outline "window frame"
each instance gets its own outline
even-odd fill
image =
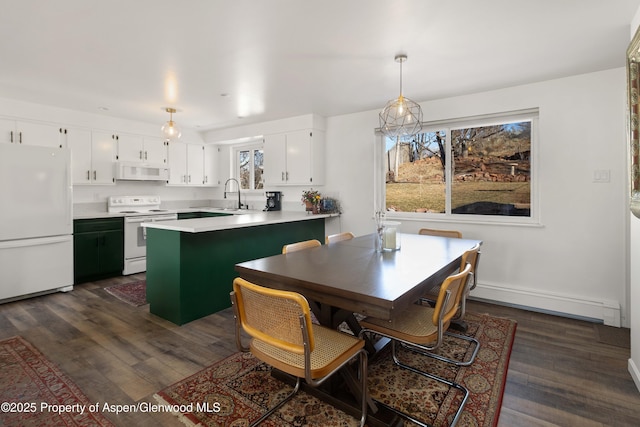
[[[378,149],[374,152],[375,170],[374,175],[375,181],[374,210],[385,212],[385,216],[389,219],[416,221],[436,221],[455,223],[494,224],[541,226],[540,212],[538,160],[539,144],[539,108],[531,108],[522,110],[434,121],[424,122],[422,132],[429,132],[446,130],[446,153],[452,153],[452,145],[451,132],[455,129],[468,128],[504,124],[522,121],[531,121],[531,151],[529,160],[530,164],[530,193],[531,205],[530,216],[517,216],[470,214],[459,214],[451,213],[451,191],[453,172],[451,168],[451,154],[445,158],[445,177],[446,181],[445,200],[445,213],[394,212],[386,210],[386,189],[385,174],[386,138],[380,131],[376,129],[376,145]]]
[[[240,174],[240,170],[239,155],[241,151],[251,151],[251,158],[250,162],[251,176],[250,183],[253,188],[255,184],[255,169],[254,152],[257,150],[261,150],[264,157],[264,139],[260,138],[252,141],[230,145],[230,165],[231,175],[241,183]],[[259,189],[254,188],[244,189],[240,188],[242,192],[248,194],[261,194],[265,191],[264,188]],[[262,181],[264,187],[264,177]]]

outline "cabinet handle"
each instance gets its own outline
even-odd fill
[[[284,177],[285,173],[283,171],[281,174],[281,181],[284,181],[285,179],[285,175]]]
[[[94,181],[97,180],[97,173],[94,169],[93,173],[93,177]]]
[[[188,183],[191,183],[191,175],[188,175]]]
[[[287,170],[286,175],[286,181],[290,180],[289,179],[289,174]]]
[[[89,182],[90,178],[90,170],[87,170],[87,179]]]
[[[10,143],[13,143],[14,141],[14,132],[12,131],[10,131]]]
[[[140,150],[139,155],[139,159],[143,159],[143,152],[144,151]]]
[[[148,154],[146,150],[144,153],[144,160],[147,160],[148,156],[146,155]]]
[[[22,132],[19,132],[19,142],[21,145],[23,141],[22,138]]]

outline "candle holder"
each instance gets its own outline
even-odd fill
[[[379,239],[381,236],[380,248],[381,246],[381,251],[386,252],[395,251],[399,250],[401,246],[400,241],[400,235],[398,230],[401,222],[391,221],[382,221],[382,230],[379,234]]]

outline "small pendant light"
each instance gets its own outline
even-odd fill
[[[165,138],[171,141],[179,139],[181,136],[181,130],[177,124],[172,120],[172,113],[176,113],[177,109],[168,107],[164,110],[170,114],[170,120],[164,124],[161,128],[161,130]]]

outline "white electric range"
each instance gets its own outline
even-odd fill
[[[108,213],[123,213],[125,222],[124,231],[124,266],[123,275],[127,275],[146,271],[146,229],[140,225],[145,222],[153,222],[174,220],[178,219],[177,212],[160,208],[161,201],[159,196],[111,196],[108,200]]]

